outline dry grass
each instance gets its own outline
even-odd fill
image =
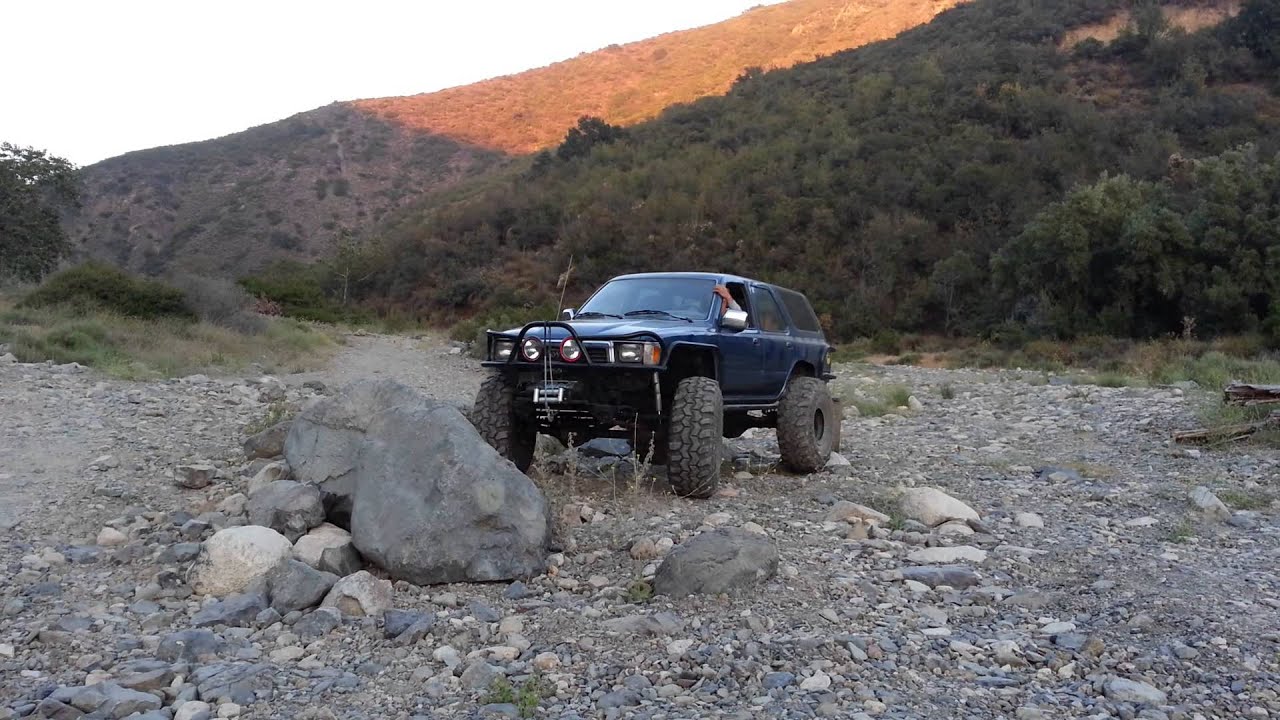
[[[103,312],[75,312],[62,308],[16,309],[10,300],[0,298],[0,340],[21,362],[78,362],[123,379],[178,377],[198,373],[217,374],[243,371],[256,364],[261,371],[271,373],[298,372],[321,367],[336,344],[329,334],[320,328],[288,319],[276,319],[266,322],[259,333],[243,332],[205,322],[190,322],[177,319],[142,320]]]

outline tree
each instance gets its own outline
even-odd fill
[[[1280,67],[1280,0],[1251,0],[1244,4],[1236,20],[1244,45],[1250,49],[1256,57],[1274,67]]]
[[[325,263],[335,282],[334,292],[338,295],[339,303],[345,308],[349,303],[352,291],[372,277],[383,263],[381,255],[383,248],[382,242],[376,240],[364,241],[355,237],[345,228],[339,231],[335,244],[334,255]]]
[[[32,148],[0,143],[0,276],[11,276],[24,280],[37,280],[52,270],[69,249],[69,241],[61,226],[60,217],[61,211],[78,205],[79,185],[78,172],[69,161]]]
[[[584,116],[579,119],[577,126],[570,129],[566,134],[565,139],[555,152],[559,159],[567,161],[576,157],[583,157],[589,155],[593,147],[599,144],[606,144],[614,142],[622,137],[624,132],[622,128],[611,125],[598,117]]]

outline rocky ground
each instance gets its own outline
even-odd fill
[[[269,461],[245,459],[246,427],[358,377],[392,377],[449,401],[467,402],[480,381],[475,364],[439,341],[353,336],[329,371],[281,378],[192,378],[146,384],[108,380],[82,368],[0,363],[0,717],[294,718],[537,717],[1212,718],[1280,718],[1280,605],[1278,495],[1280,452],[1254,447],[1191,451],[1170,445],[1172,430],[1197,427],[1197,407],[1213,398],[1193,388],[1105,388],[1049,382],[1031,374],[850,366],[839,370],[846,398],[892,383],[909,387],[916,401],[884,417],[847,417],[844,426],[844,464],[808,477],[779,474],[770,432],[735,440],[720,495],[709,501],[680,500],[626,461],[544,456],[533,475],[554,508],[558,546],[546,573],[523,582],[419,587],[396,581],[388,600],[399,613],[361,617],[330,610],[280,612],[252,605],[236,609],[194,592],[189,571],[202,542],[219,528],[242,524],[248,483]],[[698,545],[698,538],[776,549],[776,575],[726,594],[652,595],[679,586],[663,578],[663,556]]]

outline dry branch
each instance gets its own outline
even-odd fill
[[[1175,432],[1174,438],[1175,442],[1181,444],[1201,444],[1216,445],[1243,440],[1263,430],[1271,427],[1280,428],[1280,410],[1276,410],[1266,417],[1256,421],[1190,431]]]
[[[1280,404],[1280,385],[1262,385],[1239,383],[1232,383],[1224,390],[1224,402],[1228,404],[1250,406],[1269,404]]]

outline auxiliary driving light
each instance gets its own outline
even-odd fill
[[[543,343],[536,338],[526,338],[523,342],[521,348],[521,354],[525,360],[531,361],[537,361],[542,357],[543,349]]]
[[[573,338],[567,338],[561,343],[560,350],[560,356],[563,361],[572,363],[580,360],[583,354],[581,348]]]

